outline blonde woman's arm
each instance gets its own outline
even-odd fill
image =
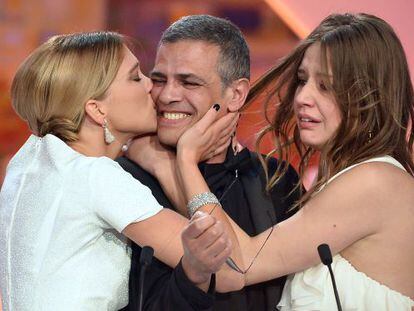
[[[136,138],[130,142],[128,150],[125,155],[129,159],[137,164],[148,173],[155,177],[161,186],[163,191],[167,196],[170,201],[184,217],[188,217],[185,209],[186,203],[183,192],[177,179],[176,170],[176,156],[174,151],[161,144],[156,134],[152,135],[147,135],[142,137]]]
[[[227,272],[218,271],[231,252],[231,243],[224,229],[223,225],[210,215],[198,214],[194,216],[190,222],[186,219],[178,214],[168,209],[164,209],[155,215],[145,220],[130,224],[121,232],[140,246],[149,245],[154,249],[154,255],[159,259],[171,267],[175,267],[182,258],[182,265],[187,277],[196,285],[205,291],[207,290],[211,274],[216,272],[219,274]],[[237,285],[236,278],[232,278],[233,283],[223,284],[224,288],[230,291],[240,289],[241,284]]]

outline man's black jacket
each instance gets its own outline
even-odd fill
[[[287,173],[282,179],[271,191],[269,196],[264,192],[265,178],[264,171],[255,154],[245,149],[235,156],[229,151],[223,164],[200,164],[200,169],[211,190],[219,199],[224,195],[220,201],[224,209],[233,220],[249,235],[256,235],[293,214],[290,209],[293,204],[299,197],[299,190],[292,191],[298,182],[298,177],[293,168],[289,166]],[[240,291],[226,294],[220,294],[204,293],[191,283],[185,275],[180,264],[174,270],[154,258],[145,275],[144,298],[144,310],[190,310],[274,310],[276,305],[280,298],[285,281],[285,277],[267,282],[247,287]],[[151,189],[154,196],[163,207],[174,209],[157,180],[147,172],[127,158],[122,157],[117,160],[120,165],[142,183]],[[129,306],[124,310],[137,310],[139,270],[139,260],[141,249],[138,245],[132,244],[132,259],[129,288]],[[277,160],[273,158],[268,167],[270,176],[276,170]]]

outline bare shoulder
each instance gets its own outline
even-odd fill
[[[326,191],[334,195],[346,194],[359,199],[365,208],[373,208],[377,209],[382,206],[387,207],[392,200],[394,205],[401,204],[405,202],[413,202],[414,198],[414,178],[404,170],[392,164],[385,162],[369,162],[358,165],[342,174],[335,179],[326,187]]]
[[[386,189],[393,190],[396,188],[400,188],[405,185],[411,188],[414,184],[414,178],[404,170],[390,163],[384,162],[369,162],[367,163],[363,163],[349,170],[337,178],[337,181],[342,183],[345,182],[357,183],[365,191],[382,189],[382,190]]]

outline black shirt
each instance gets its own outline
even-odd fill
[[[200,170],[210,189],[219,199],[226,213],[248,234],[252,236],[257,235],[272,225],[285,219],[292,214],[288,211],[299,195],[298,191],[290,193],[298,181],[297,173],[290,166],[286,175],[271,191],[269,200],[274,215],[267,215],[264,210],[251,205],[251,180],[260,179],[259,189],[254,191],[253,196],[259,196],[266,197],[263,187],[265,183],[263,170],[255,155],[245,148],[235,157],[229,149],[225,162],[220,164],[199,164]],[[212,296],[197,289],[187,278],[187,289],[193,287],[193,293],[184,297],[177,297],[177,292],[172,296],[171,287],[179,288],[172,276],[178,273],[155,258],[146,275],[144,294],[144,310],[206,310],[205,307],[213,304]],[[213,310],[274,310],[282,291],[285,280],[285,277],[246,287],[240,291],[222,294],[217,293]],[[117,160],[123,168],[151,189],[154,196],[163,207],[175,209],[163,192],[161,186],[155,178],[127,158],[121,158]],[[130,276],[130,306],[134,304],[138,295],[137,291],[140,249],[137,245],[133,245],[132,265]],[[252,213],[263,214],[260,229],[255,222]],[[269,175],[276,170],[277,161],[273,158],[269,165]],[[186,303],[178,308],[176,299]],[[181,280],[187,277],[180,276]]]

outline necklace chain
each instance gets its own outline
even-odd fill
[[[273,223],[272,218],[268,212],[268,215],[271,220],[272,226],[270,230],[268,235],[255,255],[251,261],[247,269],[243,270],[238,266],[234,260],[230,257],[227,258],[226,262],[229,267],[235,271],[242,274],[246,274],[250,269],[260,253],[266,244],[270,237],[273,231],[275,226]],[[211,215],[219,204],[221,205],[222,201],[229,191],[233,186],[238,179],[238,171],[239,170],[235,169],[235,177],[227,188],[223,193],[219,199],[219,203],[216,203],[213,208],[210,212],[209,214]]]

